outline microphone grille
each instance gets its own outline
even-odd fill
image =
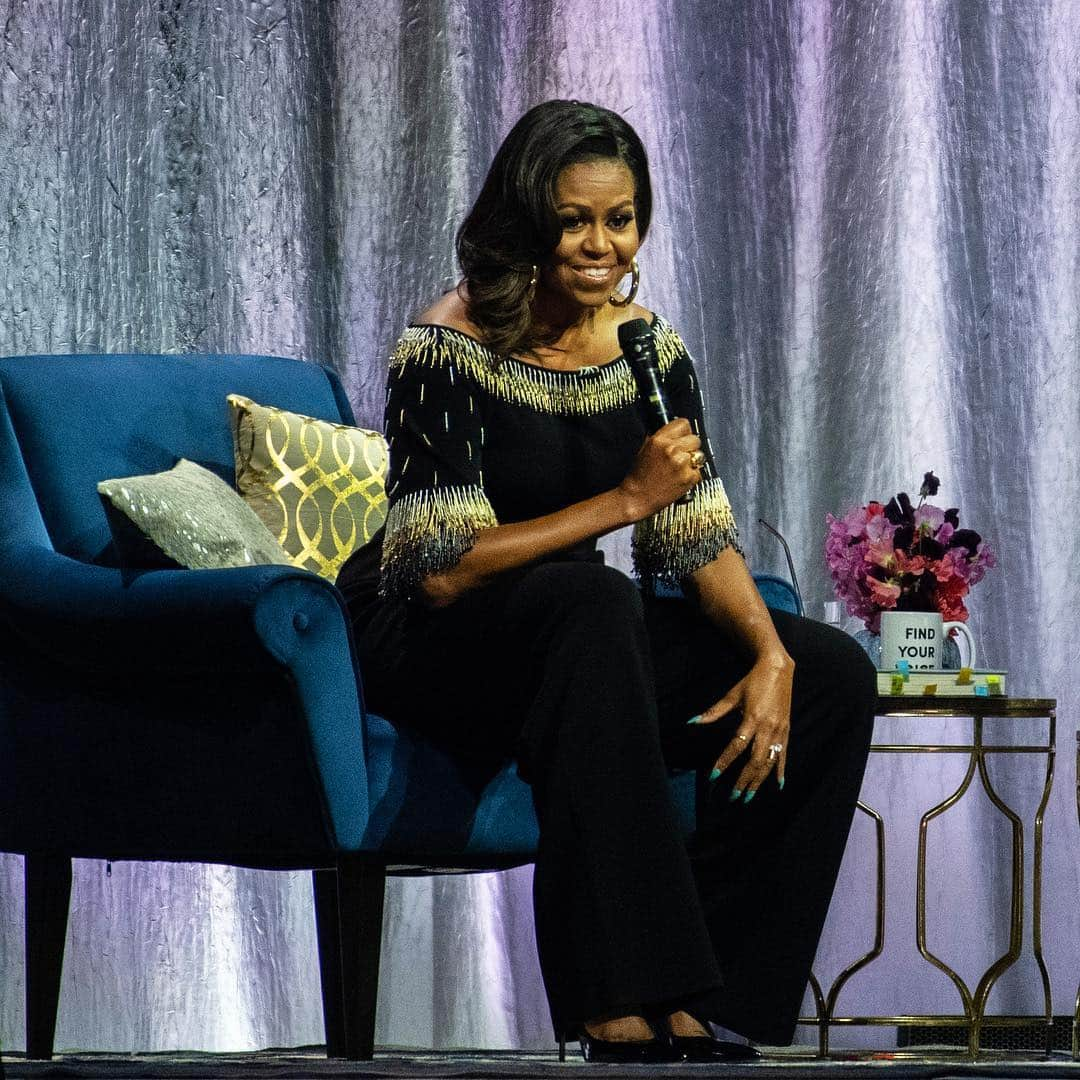
[[[621,324],[617,329],[618,341],[624,352],[640,353],[651,337],[652,330],[647,320],[638,318]]]

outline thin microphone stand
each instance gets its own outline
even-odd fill
[[[768,530],[781,544],[785,554],[790,574],[800,611],[805,610],[792,556],[788,544],[782,534],[772,525],[763,518],[758,518],[759,524]]]

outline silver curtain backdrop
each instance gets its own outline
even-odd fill
[[[1045,944],[1058,1013],[1070,1012],[1080,970],[1080,851],[1072,751],[1080,673],[1076,512],[1080,499],[1080,106],[1078,100],[1080,0],[326,0],[8,0],[0,6],[0,349],[5,354],[90,351],[227,351],[273,353],[331,362],[343,376],[361,423],[379,426],[387,350],[408,316],[454,280],[453,234],[503,133],[526,107],[555,96],[593,100],[622,112],[644,137],[653,162],[659,207],[643,254],[643,301],[679,326],[701,366],[711,432],[755,569],[784,570],[778,547],[754,522],[765,516],[789,537],[812,615],[829,595],[822,555],[825,513],[916,487],[931,467],[942,479],[941,501],[994,541],[1000,564],[974,592],[971,623],[987,661],[1009,667],[1012,689],[1061,698],[1059,767],[1046,823]],[[238,1049],[322,1041],[309,876],[198,866],[78,863],[57,1038],[58,1047],[113,1050]],[[532,941],[528,868],[499,875],[396,881],[389,887],[377,1039],[383,1045],[541,1047],[552,1042]],[[957,1011],[956,992],[913,951],[912,803],[930,806],[960,780],[955,760],[910,756],[875,760],[865,797],[897,819],[886,956],[852,983],[839,1004],[854,1012]],[[1005,950],[1008,897],[1007,827],[985,798],[971,796],[939,823],[931,849],[931,946],[970,977]],[[868,827],[859,818],[817,966],[826,979],[870,944]],[[0,1042],[22,1047],[21,859],[0,855]],[[1025,955],[994,992],[993,1011],[1038,1009],[1039,977],[1025,939]],[[995,779],[1029,820],[1042,790],[1038,762],[996,760]],[[624,537],[607,548],[625,566]]]

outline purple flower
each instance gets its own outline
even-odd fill
[[[866,526],[866,536],[872,542],[879,541],[891,541],[895,532],[895,526],[890,523],[884,513],[869,516]]]
[[[982,579],[988,569],[994,568],[997,564],[995,552],[987,541],[982,541],[978,546],[976,555],[970,566],[969,583],[973,585]]]
[[[941,539],[937,532],[945,523],[945,516],[944,511],[930,504],[923,504],[914,511],[914,523],[916,530],[933,535],[937,539]]]
[[[950,566],[955,575],[970,583],[973,565],[967,558],[964,549],[954,547],[947,550],[942,558],[942,562]]]
[[[850,509],[845,515],[842,522],[848,537],[856,538],[862,535],[866,525],[868,516],[867,508],[863,507]]]

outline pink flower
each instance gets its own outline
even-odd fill
[[[895,567],[898,554],[893,547],[890,539],[883,538],[866,545],[865,560],[868,564],[891,572]]]
[[[866,528],[866,535],[871,542],[883,540],[891,542],[897,527],[890,523],[884,513],[884,508],[879,504],[870,504],[879,508],[879,512],[868,517]]]
[[[861,536],[865,529],[869,514],[869,508],[860,507],[849,510],[844,517],[843,522],[846,532],[849,537],[854,538]]]
[[[967,557],[965,549],[961,548],[949,548],[940,561],[941,567],[948,567],[952,575],[957,576],[968,582],[972,571],[972,566]]]
[[[928,535],[941,539],[937,532],[945,523],[944,510],[926,503],[914,509],[914,523],[916,531]]]
[[[945,620],[967,622],[969,614],[964,603],[964,598],[969,592],[968,582],[958,576],[953,576],[944,581],[939,581],[934,593],[937,609]]]
[[[894,555],[896,568],[899,575],[920,575],[924,573],[928,566],[927,560],[922,555],[910,556],[904,551],[896,551]]]
[[[899,585],[890,581],[880,581],[871,577],[868,581],[870,593],[873,600],[881,610],[893,610],[901,595],[901,589]]]
[[[973,585],[979,582],[985,574],[986,570],[994,568],[997,564],[996,556],[988,541],[982,541],[978,546],[975,558],[970,565],[970,571],[967,579],[969,584]]]

